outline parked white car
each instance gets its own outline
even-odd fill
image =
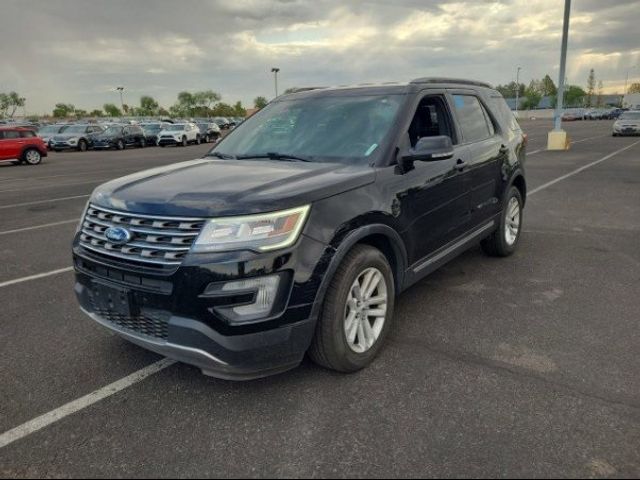
[[[194,123],[188,123],[172,124],[165,126],[163,130],[158,135],[158,145],[164,147],[168,145],[185,146],[189,144],[201,144],[201,135],[199,127]]]

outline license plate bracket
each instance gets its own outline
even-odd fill
[[[137,316],[138,310],[135,299],[131,291],[121,288],[116,288],[98,283],[94,283],[93,296],[94,303],[97,308],[103,311],[107,311],[117,315],[128,317]]]

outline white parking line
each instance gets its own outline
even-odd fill
[[[0,231],[0,236],[5,235],[19,233],[33,230],[46,228],[73,223],[77,223],[81,220],[78,218],[75,219],[67,220],[45,224],[34,226],[5,231]]]
[[[575,175],[583,171],[601,163],[631,148],[640,143],[640,140],[633,143],[610,154],[600,159],[583,166],[571,172],[556,179],[546,183],[532,190],[528,193],[528,197],[529,196],[533,195],[549,187]]]
[[[81,195],[57,198],[44,200],[29,202],[14,204],[0,206],[0,210],[5,209],[21,207],[54,202],[64,201],[82,198],[86,198],[90,196],[90,194],[85,195]]]
[[[572,145],[580,143],[587,141],[605,137],[607,137],[610,135],[599,135],[601,136],[591,137],[574,141],[571,142],[571,146]],[[527,153],[527,156],[532,155],[534,155],[547,150],[546,148],[543,148],[530,152]]]
[[[26,282],[39,279],[72,271],[74,267],[68,267],[52,271],[20,278],[0,283],[0,288],[3,288],[9,286]]]
[[[111,396],[173,365],[176,362],[168,359],[163,359],[113,383],[58,408],[0,435],[0,449],[6,446],[40,430],[91,405]]]
[[[66,187],[93,184],[103,183],[110,179],[92,179],[94,180],[80,182],[62,183],[49,184],[45,185],[31,186],[26,186],[4,190],[0,190],[0,194],[5,193],[19,192],[36,190],[45,189],[51,189],[57,187]]]
[[[5,433],[0,436],[0,448],[26,437],[60,420],[118,393],[123,390],[134,385],[176,363],[174,360],[163,359],[139,370],[128,376],[90,394],[34,419]],[[584,166],[532,190],[528,195],[533,195],[555,184],[609,159],[627,150],[640,143],[638,141]],[[43,277],[41,276],[33,276],[9,283],[21,282]],[[44,276],[61,272],[63,271],[45,273]],[[62,270],[70,271],[71,268]],[[6,285],[0,283],[0,287]]]

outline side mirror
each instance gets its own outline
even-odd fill
[[[452,141],[449,136],[435,136],[433,137],[424,137],[419,140],[414,148],[410,149],[408,153],[402,156],[402,160],[406,162],[425,161],[439,161],[453,158],[454,152]]]

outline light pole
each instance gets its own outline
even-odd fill
[[[120,94],[121,108],[122,113],[124,114],[124,108],[123,97],[124,87],[122,86],[118,86],[120,87],[116,87],[116,89],[119,93]]]
[[[280,70],[280,68],[275,67],[271,69],[271,72],[274,73],[275,83],[275,98],[279,97],[278,96],[278,74]]]
[[[564,150],[569,148],[569,141],[566,133],[562,129],[562,120],[564,101],[566,66],[570,20],[571,4],[571,0],[565,0],[564,15],[563,32],[560,63],[559,82],[555,115],[555,127],[553,131],[549,133],[548,146],[548,150]]]
[[[520,72],[523,68],[519,66],[517,67],[516,84],[516,106],[515,104],[516,115],[518,114],[519,108],[519,97],[520,85],[519,80]]]
[[[628,85],[630,72],[631,70],[639,67],[639,65],[635,65],[630,67],[627,69],[625,84],[624,93],[625,97],[628,93]]]

